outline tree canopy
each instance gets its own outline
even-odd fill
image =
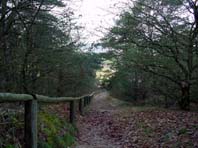
[[[98,67],[99,62],[96,57],[98,56],[93,53],[86,53],[80,50],[83,45],[80,43],[79,38],[74,32],[79,30],[81,27],[76,24],[73,10],[68,3],[60,0],[35,0],[31,1],[17,0],[9,1],[11,0],[2,0],[0,3],[0,37],[0,50],[1,48],[0,57],[0,76],[1,80],[0,89],[2,91],[24,93],[36,93],[59,96],[64,95],[69,95],[73,96],[87,93],[90,89],[95,87],[95,82],[94,80],[95,76],[94,72]],[[64,9],[60,14],[56,14],[56,9],[53,8],[60,8]]]
[[[175,94],[172,92],[176,87],[179,95],[173,97],[179,98],[178,102],[183,109],[189,109],[190,99],[192,89],[197,86],[198,60],[197,40],[198,38],[197,10],[198,6],[197,1],[185,0],[168,1],[162,0],[157,1],[147,0],[138,0],[133,3],[133,6],[129,6],[128,10],[124,11],[121,15],[115,26],[110,30],[108,34],[103,40],[103,46],[113,49],[115,54],[120,57],[118,63],[120,65],[124,64],[126,68],[131,67],[132,71],[141,70],[137,74],[140,78],[143,70],[152,77],[148,78],[151,82],[154,82],[153,77],[161,77],[159,78],[157,83],[166,85],[163,89],[164,94]],[[172,87],[171,93],[167,87]],[[164,84],[167,82],[163,82],[168,80],[169,84]],[[133,75],[128,71],[129,75]],[[145,75],[141,77],[144,79]],[[142,82],[141,78],[138,79]],[[156,87],[163,88],[158,86]]]

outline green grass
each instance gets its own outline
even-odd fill
[[[40,113],[39,114],[39,141],[38,148],[56,148],[54,147],[63,148],[67,148],[74,144],[75,142],[75,136],[76,128],[72,125],[68,123],[64,120],[59,117],[58,116],[47,113],[42,112]]]
[[[181,135],[185,134],[189,131],[185,128],[183,128],[179,130],[178,134]]]
[[[143,122],[139,122],[137,126],[138,126],[138,128],[142,129],[143,133],[147,136],[148,136],[153,133],[153,129],[150,127],[146,125],[147,124]]]

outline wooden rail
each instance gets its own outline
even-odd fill
[[[51,97],[39,95],[20,94],[6,93],[0,93],[0,103],[11,102],[25,102],[25,115],[24,117],[25,125],[24,129],[25,133],[24,141],[25,139],[25,148],[37,148],[37,121],[38,119],[37,115],[38,109],[38,104],[39,102],[48,103],[58,103],[63,102],[70,103],[70,116],[69,114],[70,123],[74,124],[76,119],[76,115],[75,117],[76,111],[76,106],[78,102],[78,108],[80,112],[81,115],[83,115],[84,107],[85,107],[90,104],[92,97],[93,99],[94,93],[87,95],[79,97]]]

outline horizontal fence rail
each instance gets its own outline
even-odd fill
[[[27,101],[36,100],[40,102],[52,103],[67,102],[83,99],[85,97],[91,97],[95,94],[94,93],[87,95],[86,95],[79,97],[50,97],[41,95],[37,95],[23,94],[6,93],[0,93],[0,102],[12,102],[23,101]]]
[[[24,141],[25,139],[25,148],[37,148],[37,124],[38,116],[37,118],[38,108],[38,104],[39,102],[44,103],[58,103],[65,102],[70,104],[70,116],[69,114],[70,123],[74,124],[76,119],[76,114],[77,104],[78,102],[78,108],[80,112],[81,115],[83,115],[84,107],[85,107],[90,104],[91,101],[94,96],[95,93],[90,94],[79,97],[51,97],[40,95],[28,94],[24,94],[4,93],[0,93],[0,103],[13,102],[25,102],[25,115],[24,117],[25,125],[24,129],[25,133]]]

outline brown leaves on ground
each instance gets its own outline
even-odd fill
[[[198,113],[183,112],[175,111],[150,110],[152,111],[130,112],[126,117],[119,116],[119,118],[114,118],[111,126],[107,127],[107,134],[116,141],[120,139],[120,145],[125,148],[132,147],[198,147]],[[116,130],[120,128],[122,130]],[[113,137],[112,135],[113,132]],[[120,137],[121,134],[121,139]]]
[[[165,110],[154,108],[142,108],[138,111],[134,111],[133,107],[121,105],[111,107],[112,101],[108,99],[106,101],[100,97],[93,102],[90,110],[87,115],[80,120],[79,123],[82,126],[79,126],[79,139],[83,139],[84,141],[79,142],[81,146],[85,143],[92,148],[127,148],[140,147],[144,148],[157,147],[185,147],[194,148],[198,147],[198,113],[194,112],[185,112],[181,111]],[[80,146],[77,147],[81,148]]]

